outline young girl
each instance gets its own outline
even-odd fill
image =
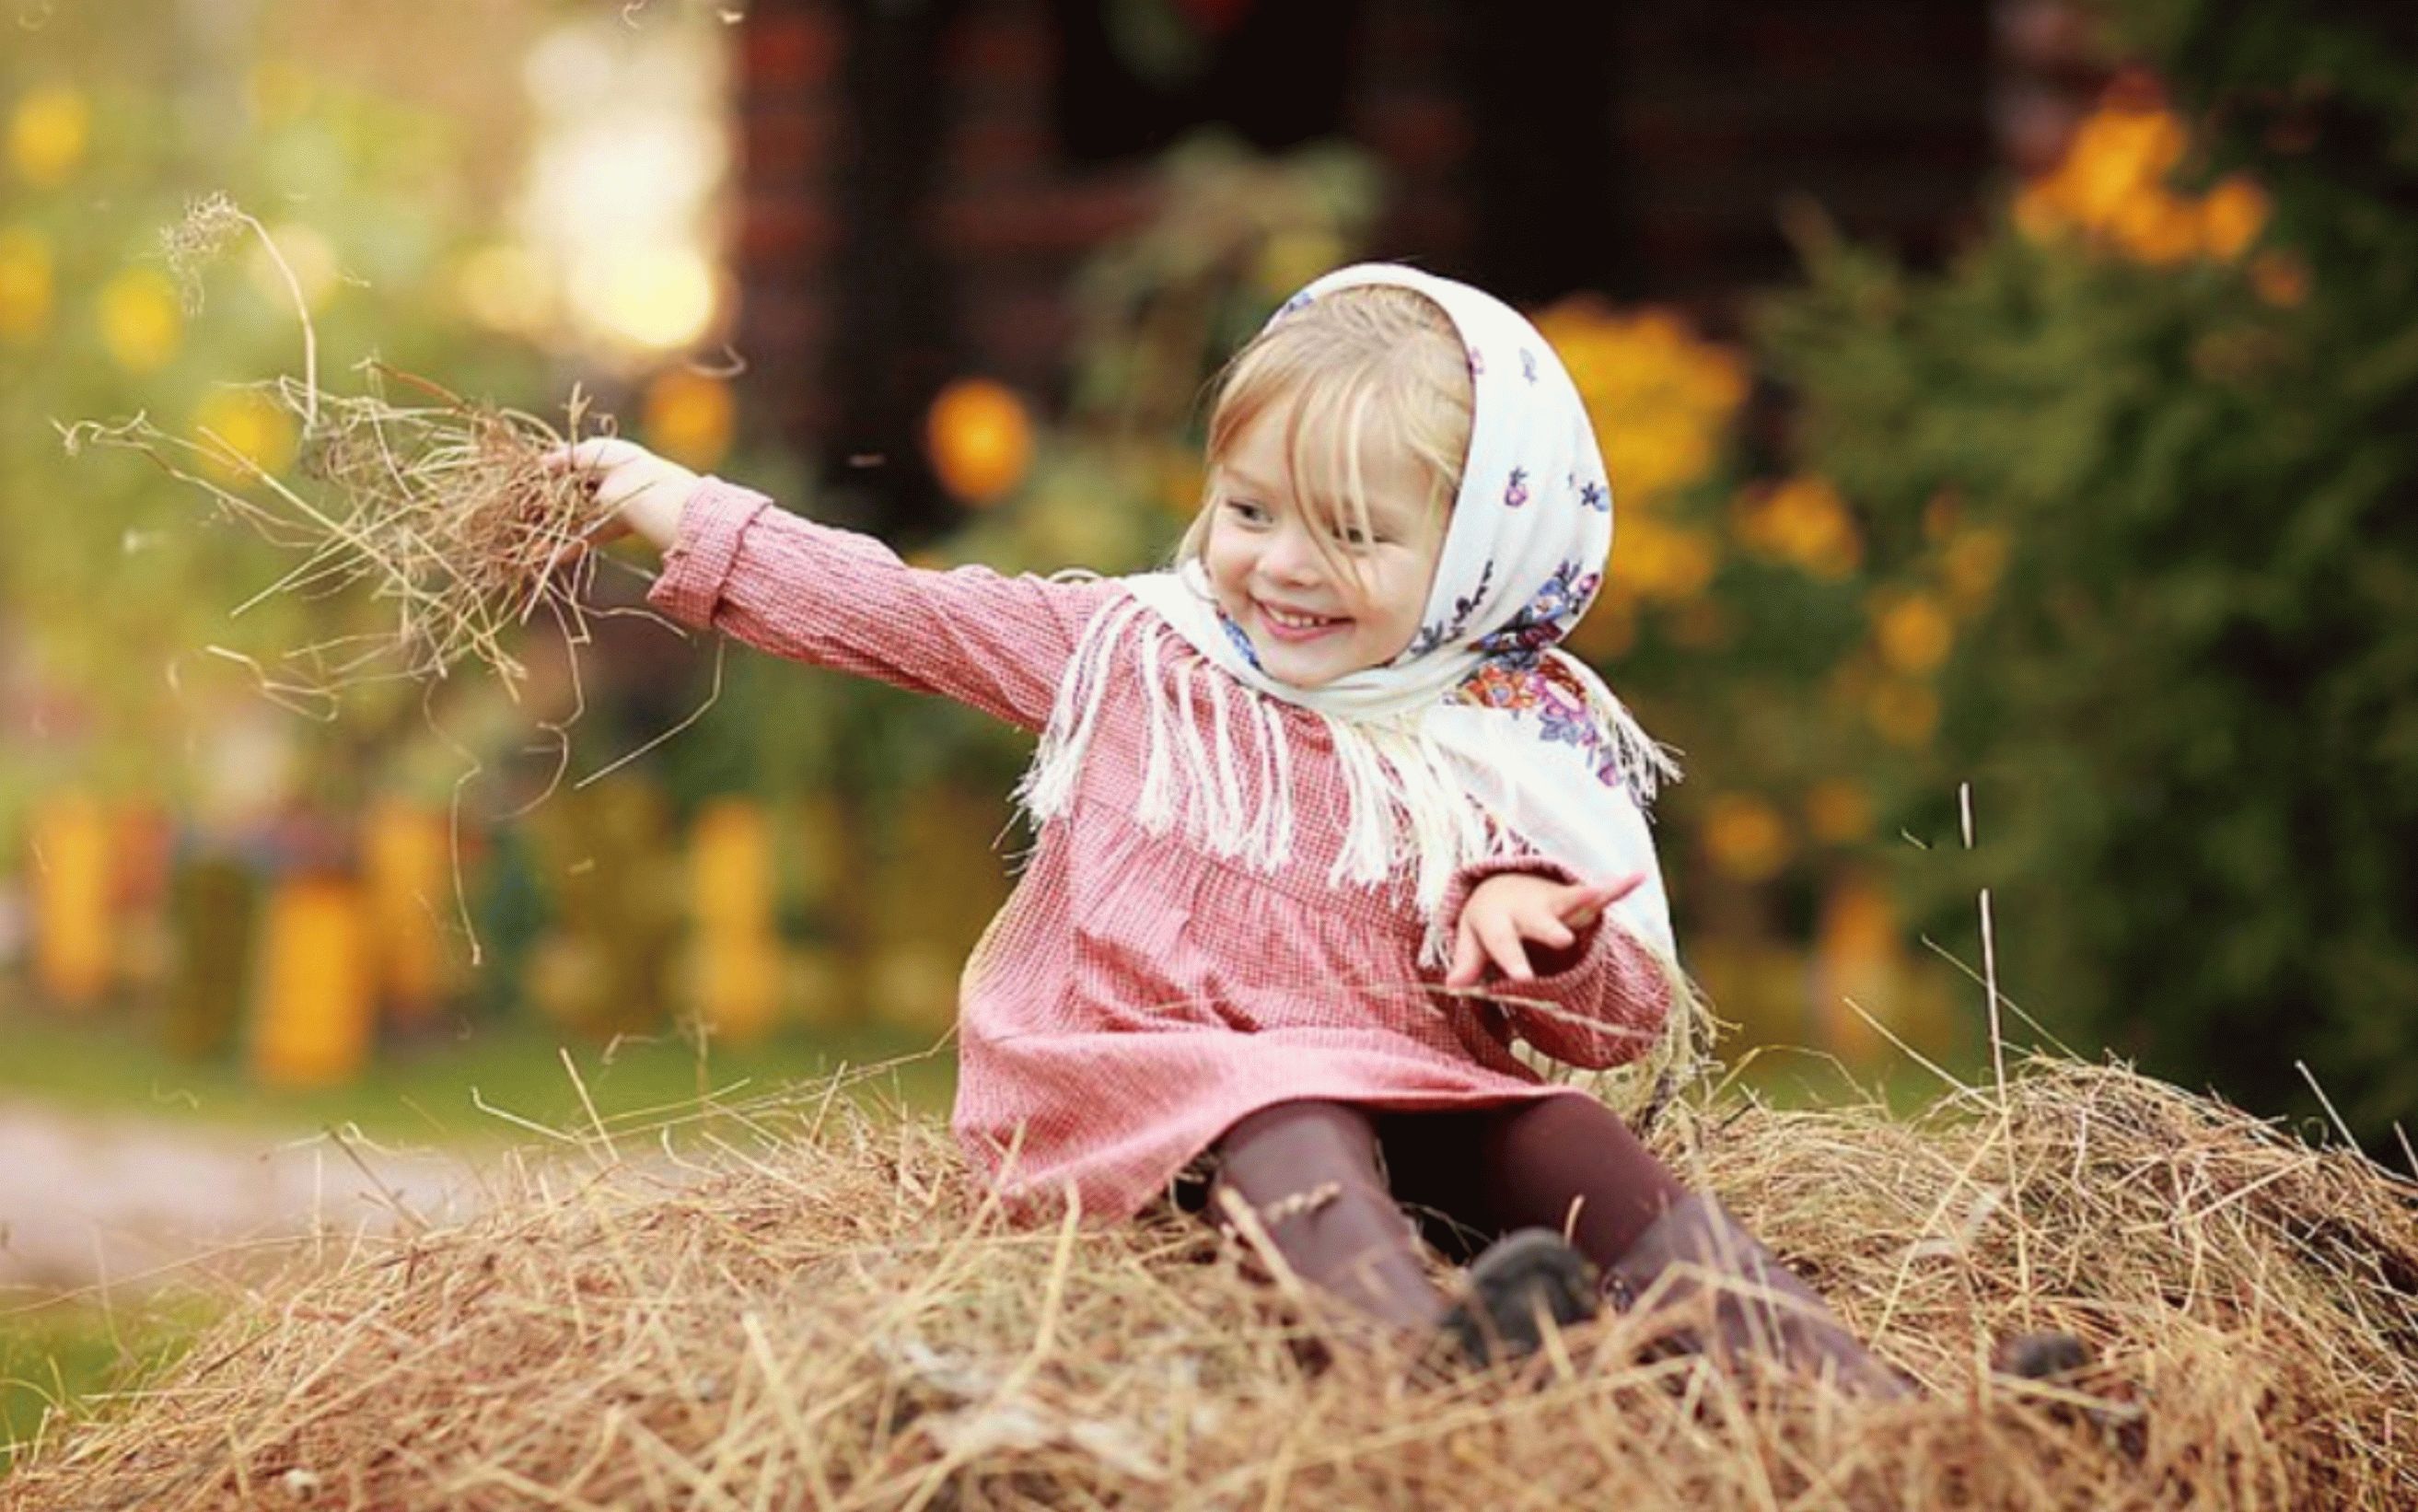
[[[910,569],[875,540],[816,525],[617,440],[586,441],[561,460],[595,471],[600,499],[666,554],[652,604],[784,656],[956,697],[1040,735],[1019,798],[1039,832],[1028,870],[964,971],[956,1133],[973,1163],[1019,1211],[1071,1200],[1087,1217],[1129,1217],[1188,1171],[1210,1171],[1212,1212],[1263,1234],[1292,1270],[1362,1313],[1413,1330],[1444,1330],[1478,1355],[1534,1347],[1543,1314],[1567,1323],[1615,1299],[1699,1297],[1697,1346],[1829,1369],[1854,1388],[1894,1395],[1903,1386],[1710,1199],[1687,1192],[1600,1100],[1543,1080],[1512,1052],[1514,1039],[1579,1068],[1616,1066],[1653,1049],[1687,997],[1644,813],[1666,760],[1586,666],[1554,648],[1596,596],[1612,538],[1612,496],[1587,415],[1557,357],[1524,317],[1477,289],[1404,267],[1368,264],[1327,274],[1294,297],[1229,366],[1210,422],[1206,498],[1170,572],[1084,581]],[[1485,1243],[1460,1290],[1434,1285],[1403,1203]]]

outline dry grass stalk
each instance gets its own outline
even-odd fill
[[[164,1381],[39,1443],[5,1495],[17,1508],[352,1505],[392,1507],[1613,1506],[1634,1507],[2399,1507],[2418,1504],[2418,1213],[2411,1186],[2349,1152],[2315,1150],[2234,1111],[2119,1069],[2040,1060],[2012,1066],[2003,1095],[1956,1097],[1910,1123],[1874,1107],[1666,1120],[1665,1153],[1721,1195],[1932,1393],[1911,1405],[1854,1405],[1806,1383],[1722,1380],[1683,1359],[1637,1364],[1638,1319],[1590,1324],[1521,1369],[1454,1378],[1418,1369],[1400,1347],[1358,1338],[1311,1373],[1299,1312],[1197,1221],[1168,1214],[1113,1229],[1012,1226],[983,1198],[935,1123],[863,1117],[830,1089],[683,1116],[675,1164],[623,1159],[659,1131],[633,1124],[583,1134],[585,1159],[527,1176],[482,1218],[292,1277],[232,1316]],[[2101,1351],[2089,1378],[2052,1390],[1995,1378],[1983,1365],[1995,1338],[2043,1325],[2077,1330]],[[2017,1287],[2016,1226],[2024,1232],[2032,1288]]]
[[[575,647],[588,641],[583,596],[598,559],[582,545],[601,520],[586,480],[547,467],[545,455],[599,425],[576,391],[566,405],[562,431],[533,415],[463,398],[432,382],[369,360],[365,393],[335,394],[319,388],[316,335],[299,282],[263,225],[220,194],[194,203],[181,222],[163,233],[169,265],[195,304],[203,267],[248,231],[283,281],[303,335],[303,374],[243,386],[292,418],[298,436],[296,477],[278,477],[242,448],[205,427],[190,437],[165,431],[144,417],[60,427],[69,452],[100,445],[136,450],[301,560],[289,572],[234,610],[237,616],[282,592],[314,599],[360,588],[394,610],[392,632],[344,635],[286,652],[275,669],[220,647],[213,651],[253,667],[267,692],[303,711],[329,718],[344,687],[375,678],[442,679],[467,662],[486,664],[515,693],[528,672],[509,648],[513,632],[544,614]],[[414,403],[394,404],[386,393],[388,380],[414,392]]]
[[[376,678],[443,679],[467,663],[482,663],[515,689],[528,674],[510,646],[514,634],[543,614],[577,646],[588,641],[585,595],[598,558],[583,547],[599,516],[585,479],[547,467],[545,455],[581,432],[585,401],[574,394],[561,432],[533,415],[461,399],[410,374],[366,363],[372,391],[355,396],[314,391],[289,377],[250,386],[298,419],[316,414],[302,433],[297,478],[283,478],[207,428],[189,437],[166,432],[141,416],[113,423],[86,421],[63,429],[68,449],[112,445],[142,451],[176,480],[206,492],[221,510],[301,557],[291,570],[234,609],[238,616],[279,592],[315,598],[355,589],[392,607],[392,632],[337,637],[291,651],[262,680],[270,693],[325,717],[344,687]],[[382,379],[390,379],[425,392],[432,402],[404,406],[387,399]]]

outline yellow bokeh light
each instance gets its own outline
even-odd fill
[[[293,460],[298,436],[294,420],[285,410],[256,389],[215,389],[202,400],[193,416],[191,430],[205,448],[205,469],[231,484],[252,479],[254,468],[273,475],[283,470]]]
[[[2210,253],[2230,261],[2247,249],[2264,228],[2271,211],[2267,195],[2255,183],[2239,175],[2229,176],[2215,186],[2200,206],[2205,243]]]
[[[1706,817],[1703,838],[1708,859],[1719,871],[1741,882],[1759,883],[1774,878],[1785,868],[1793,849],[1786,822],[1778,809],[1764,798],[1746,794],[1722,794],[1712,801]]]
[[[1709,532],[1667,525],[1647,515],[1627,523],[1616,533],[1612,560],[1612,575],[1645,601],[1680,603],[1702,592],[1709,584],[1720,564],[1719,548]]]
[[[461,258],[451,269],[453,296],[472,317],[491,328],[520,335],[534,335],[549,329],[558,316],[557,290],[540,258],[528,248],[510,243],[497,243],[477,249]]]
[[[1846,503],[1832,484],[1818,476],[1797,476],[1740,499],[1733,514],[1733,527],[1742,544],[1753,552],[1793,564],[1810,575],[1827,581],[1839,581],[1852,574],[1861,563],[1861,545]]]
[[[1682,315],[1660,308],[1617,313],[1594,298],[1570,298],[1537,315],[1537,325],[1568,368],[1595,424],[1614,488],[1627,511],[1648,510],[1707,475],[1718,461],[1731,424],[1748,393],[1747,364],[1735,350],[1698,337]]]
[[[927,418],[926,443],[930,461],[942,485],[960,501],[978,506],[997,501],[1021,481],[1030,464],[1033,448],[1033,424],[1021,400],[1003,385],[988,379],[968,377],[947,384],[934,400]]]
[[[642,400],[641,431],[648,444],[673,460],[698,471],[710,470],[727,455],[736,426],[736,405],[728,385],[721,380],[684,369],[663,373],[649,384]]]
[[[1976,527],[1959,533],[1947,546],[1942,560],[1942,573],[1951,600],[1959,609],[1969,612],[1988,601],[2003,573],[2010,555],[2010,544],[2006,533],[1994,527]]]
[[[573,309],[589,328],[624,344],[649,351],[669,351],[691,345],[708,330],[715,309],[713,272],[704,257],[693,250],[680,247],[637,245],[600,249],[581,256],[572,268],[570,288]]]
[[[316,313],[341,282],[341,265],[332,243],[314,228],[302,222],[289,221],[269,228],[269,236],[292,273],[308,310]],[[294,296],[265,248],[254,237],[246,263],[246,275],[256,290],[279,308],[289,308]]]
[[[2241,175],[2230,176],[2197,198],[2177,192],[2166,181],[2189,150],[2188,134],[2181,121],[2165,110],[2124,101],[2102,106],[2081,123],[2058,166],[2021,188],[2012,203],[2013,222],[2024,235],[2042,241],[2071,231],[2097,238],[2147,264],[2170,267],[2197,256],[2234,260],[2254,244],[2269,219],[2269,199],[2257,184]]]
[[[49,245],[34,231],[16,228],[0,231],[0,338],[26,343],[39,336],[47,326],[54,301],[54,266]]]
[[[99,313],[103,343],[114,359],[130,372],[142,374],[159,369],[174,359],[181,345],[185,319],[176,288],[163,272],[147,267],[128,269],[112,278],[99,293]]]
[[[1953,626],[1947,613],[1936,600],[1922,594],[1906,594],[1887,604],[1876,618],[1875,632],[1882,660],[1896,671],[1918,676],[1935,670],[1946,658],[1953,644]]]
[[[31,185],[50,188],[67,180],[83,161],[89,145],[90,107],[82,93],[62,84],[31,91],[19,101],[10,118],[9,157],[16,171]]]

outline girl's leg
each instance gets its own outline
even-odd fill
[[[1378,1126],[1398,1197],[1441,1221],[1465,1252],[1521,1228],[1540,1227],[1561,1232],[1599,1268],[1609,1269],[1670,1206],[1688,1196],[1687,1190],[1611,1110],[1590,1098],[1560,1097],[1473,1110],[1384,1115]]]
[[[1421,1264],[1415,1228],[1394,1200],[1378,1170],[1375,1128],[1370,1113],[1343,1104],[1298,1100],[1264,1108],[1244,1118],[1219,1138],[1209,1216],[1222,1222],[1229,1192],[1253,1211],[1286,1263],[1302,1277],[1386,1321],[1416,1329],[1434,1325],[1448,1306]]]
[[[1707,1196],[1691,1194],[1607,1107],[1574,1095],[1444,1116],[1398,1115],[1384,1125],[1385,1147],[1405,1199],[1431,1201],[1487,1236],[1531,1224],[1561,1229],[1603,1273],[1606,1288],[1624,1303],[1650,1296],[1676,1306],[1710,1293],[1711,1338],[1699,1341],[1719,1352],[1774,1354],[1801,1368],[1827,1370],[1848,1388],[1880,1397],[1905,1394],[1905,1380],[1866,1352],[1813,1291]],[[1436,1173],[1416,1198],[1411,1190],[1416,1170]]]

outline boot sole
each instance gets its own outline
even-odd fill
[[[1467,1268],[1467,1294],[1448,1312],[1443,1326],[1469,1361],[1479,1364],[1523,1357],[1542,1345],[1547,1318],[1557,1330],[1587,1321],[1599,1311],[1585,1259],[1552,1230],[1534,1229],[1518,1231],[1492,1245]]]

